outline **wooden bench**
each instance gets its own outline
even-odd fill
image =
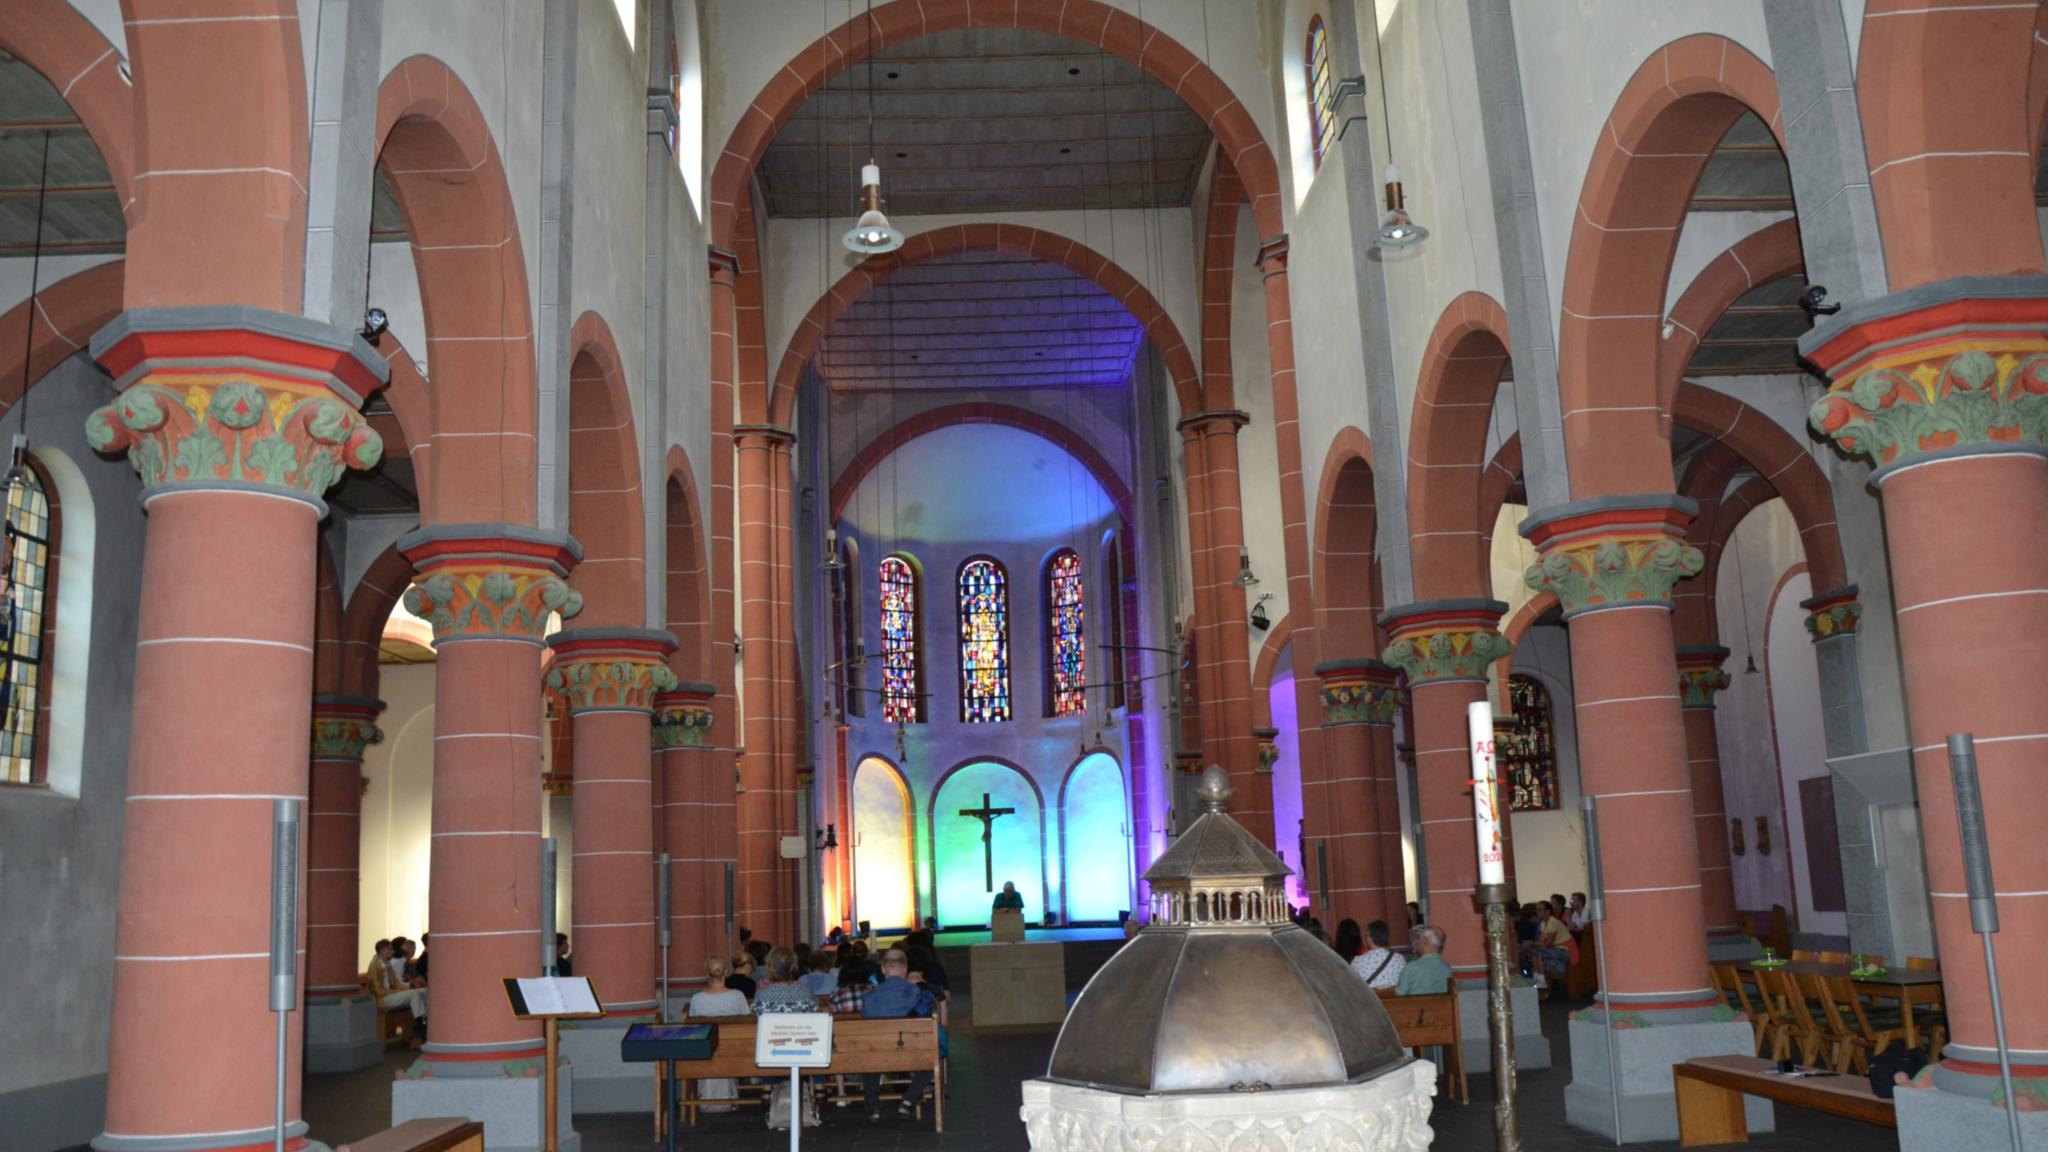
[[[1674,1066],[1672,1070],[1681,1146],[1685,1147],[1748,1142],[1744,1095],[1750,1095],[1797,1107],[1802,1107],[1896,1129],[1894,1105],[1872,1093],[1867,1078],[1843,1075],[1792,1078],[1767,1074],[1773,1063],[1767,1059],[1745,1056],[1700,1057]]]
[[[1399,996],[1390,988],[1375,989],[1396,1029],[1400,1045],[1410,1048],[1418,1058],[1424,1058],[1423,1048],[1438,1047],[1443,1051],[1446,1094],[1456,1097],[1461,1104],[1470,1102],[1462,1056],[1462,1036],[1456,991],[1430,995]]]
[[[925,1071],[932,1072],[935,1130],[942,1133],[945,1069],[940,1054],[937,1020],[927,1017],[883,1018],[872,1019],[846,1015],[835,1017],[833,1025],[833,1058],[829,1068],[804,1071],[806,1077],[816,1078],[868,1074],[907,1074]],[[677,1062],[677,1070],[686,1090],[681,1106],[689,1123],[695,1124],[695,1109],[706,1103],[741,1103],[748,1099],[708,1100],[688,1096],[689,1082],[701,1079],[739,1079],[781,1074],[779,1070],[765,1072],[754,1063],[756,1023],[752,1018],[721,1018],[704,1021],[717,1024],[717,1042],[709,1060]],[[656,1063],[656,1100],[663,1099],[667,1064]],[[846,1091],[828,1089],[827,1100],[859,1099],[858,1085]],[[657,1139],[662,1135],[665,1121],[657,1104]],[[901,1087],[883,1097],[902,1099]]]
[[[1577,960],[1569,966],[1563,980],[1552,985],[1558,993],[1573,1001],[1587,999],[1599,990],[1596,935],[1592,928],[1574,930],[1572,935],[1577,947]]]
[[[378,1013],[379,1037],[383,1047],[404,1046],[409,1043],[414,1032],[414,1023],[410,1009],[403,1006],[387,1010],[379,1005],[366,975],[358,975],[358,986],[361,993],[370,998]]]
[[[425,1118],[413,1120],[355,1142],[338,1146],[337,1152],[484,1152],[484,1129],[481,1123],[460,1118]]]

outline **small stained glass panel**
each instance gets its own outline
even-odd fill
[[[1556,758],[1550,694],[1540,681],[1528,675],[1514,675],[1509,678],[1509,693],[1513,719],[1513,728],[1498,733],[1500,744],[1499,766],[1511,789],[1511,811],[1553,810],[1559,807]]]

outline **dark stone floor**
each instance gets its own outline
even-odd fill
[[[870,1125],[858,1106],[823,1110],[824,1126],[803,1133],[804,1146],[821,1149],[952,1149],[1021,1150],[1027,1147],[1019,1115],[1021,1081],[1043,1073],[1054,1037],[1052,1033],[977,1037],[957,1028],[952,1036],[946,1133],[893,1116]],[[381,1065],[344,1075],[307,1077],[303,1110],[313,1137],[334,1146],[388,1126],[390,1075],[411,1062],[412,1053],[393,1051]],[[1519,1101],[1524,1148],[1532,1152],[1609,1148],[1607,1141],[1565,1125],[1562,1092],[1569,1078],[1565,1004],[1545,1003],[1543,1028],[1553,1041],[1557,1067],[1521,1073]],[[1897,1146],[1893,1132],[1804,1110],[1777,1108],[1778,1132],[1755,1136],[1749,1147],[1764,1152],[1816,1152],[1821,1149],[1889,1149]],[[1491,1077],[1474,1075],[1469,1081],[1471,1104],[1462,1106],[1439,1096],[1431,1121],[1437,1149],[1480,1150],[1494,1147]],[[759,1110],[703,1118],[698,1128],[684,1129],[680,1147],[721,1152],[774,1152],[787,1147],[787,1133],[769,1131]],[[656,1152],[648,1115],[585,1116],[576,1122],[586,1152]],[[1630,1147],[1655,1152],[1679,1147],[1674,1143]]]

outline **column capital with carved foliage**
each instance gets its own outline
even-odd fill
[[[324,509],[322,494],[350,468],[372,469],[382,457],[382,439],[360,414],[365,400],[389,381],[389,365],[359,336],[308,318],[244,306],[133,309],[122,313],[90,340],[91,355],[113,378],[119,396],[86,418],[87,442],[100,453],[125,452],[149,496],[169,490],[253,489],[304,500]]]
[[[1391,726],[1400,709],[1400,695],[1397,686],[1398,669],[1377,660],[1351,659],[1319,663],[1314,669],[1320,681],[1326,725],[1363,724]]]
[[[311,750],[313,760],[340,760],[360,762],[368,745],[381,743],[383,736],[375,722],[387,705],[382,701],[371,698],[346,695],[316,695],[313,702]]]
[[[1723,646],[1682,646],[1675,649],[1682,709],[1713,710],[1716,694],[1730,685],[1732,680],[1722,666],[1731,652]]]
[[[581,548],[568,536],[515,525],[434,526],[408,534],[398,541],[399,551],[415,566],[420,576],[404,595],[406,609],[430,623],[437,644],[475,640],[516,641],[541,644],[552,613],[567,621],[582,610],[582,596],[563,579],[581,557]]]
[[[1257,744],[1258,767],[1255,771],[1261,775],[1272,775],[1281,753],[1278,742],[1279,729],[1270,727],[1257,727],[1252,730],[1253,737]]]
[[[1566,619],[1582,613],[1620,608],[1659,606],[1668,610],[1676,582],[1698,574],[1704,567],[1703,553],[1685,542],[1687,527],[1698,510],[1692,501],[1672,494],[1596,498],[1564,505],[1524,522],[1521,531],[1543,558],[1524,573],[1528,587],[1556,594]]]
[[[1805,623],[1811,639],[1816,643],[1856,633],[1860,622],[1861,610],[1858,587],[1853,584],[1821,593],[1800,603],[1807,613]]]
[[[554,655],[553,665],[546,674],[547,688],[567,698],[571,717],[596,712],[652,712],[656,695],[674,688],[678,681],[665,662],[678,644],[672,634],[661,630],[626,628],[596,628],[558,631],[546,643]]]
[[[1876,486],[1901,467],[1930,460],[1977,454],[2048,453],[2048,276],[1986,276],[1958,278],[1919,286],[1893,295],[1849,303],[1830,323],[1801,337],[1800,354],[1832,382],[1808,414],[1811,426],[1849,455],[1866,458],[1878,467],[1870,482]]]
[[[1398,606],[1381,614],[1380,623],[1392,639],[1382,652],[1382,661],[1406,674],[1411,687],[1424,684],[1467,681],[1485,681],[1493,664],[1511,653],[1512,645],[1498,631],[1499,621],[1509,608],[1504,602],[1484,599],[1445,599]]]
[[[708,748],[711,744],[710,736],[714,715],[713,701],[717,690],[714,684],[693,682],[679,682],[654,698],[654,743],[658,750],[685,748]]]

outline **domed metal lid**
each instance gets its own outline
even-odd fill
[[[1230,790],[1220,767],[1205,772],[1202,793],[1209,808],[1146,873],[1153,890],[1152,921],[1098,972],[1076,1001],[1056,1042],[1047,1077],[1052,1080],[1130,1094],[1180,1094],[1330,1086],[1369,1079],[1410,1060],[1377,996],[1330,947],[1289,922],[1281,884],[1289,869],[1222,810]]]

